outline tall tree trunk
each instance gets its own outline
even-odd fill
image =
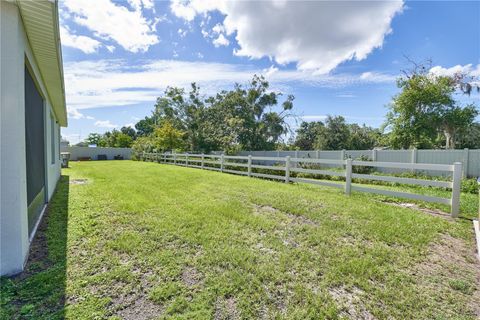
[[[446,138],[445,148],[448,149],[454,149],[455,147],[455,137],[454,130],[450,128],[445,128],[444,130],[445,140]]]

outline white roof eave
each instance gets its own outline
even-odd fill
[[[66,128],[67,124],[67,114],[65,98],[65,92],[61,46],[59,29],[58,4],[57,0],[39,0],[33,1],[17,0],[17,4],[19,8],[29,43],[34,56],[44,84],[51,102],[53,110],[60,125]]]

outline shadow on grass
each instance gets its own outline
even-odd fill
[[[65,314],[66,263],[67,247],[68,206],[69,190],[69,176],[61,176],[55,192],[47,207],[45,214],[40,224],[34,239],[31,244],[28,261],[23,272],[13,277],[0,277],[0,319],[63,319]]]

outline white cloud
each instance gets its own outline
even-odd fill
[[[85,115],[77,110],[76,108],[68,107],[67,110],[68,118],[73,119],[77,119],[75,120],[81,119],[85,119],[92,120],[96,119],[94,117]]]
[[[113,53],[114,49],[115,51],[115,46],[111,45],[107,45],[106,47],[109,52],[112,53]]]
[[[61,2],[71,15],[73,20],[78,24],[83,26],[93,31],[96,36],[103,39],[115,41],[126,50],[133,52],[143,52],[147,51],[149,47],[160,41],[155,33],[155,21],[149,21],[143,15],[139,5],[136,5],[135,10],[131,11],[124,6],[114,4],[109,0],[82,1],[80,0],[66,0]],[[142,1],[144,7],[147,2]],[[131,1],[136,4],[139,1]]]
[[[229,41],[223,34],[221,34],[215,39],[214,39],[212,43],[213,43],[215,47],[224,46],[228,46],[230,42]]]
[[[134,9],[135,10],[147,9],[154,10],[154,0],[128,0],[128,2]]]
[[[213,32],[217,34],[224,33],[225,33],[225,28],[224,26],[220,24],[216,24],[212,29]]]
[[[171,10],[178,17],[191,21],[199,14],[204,14],[218,9],[224,16],[223,25],[227,35],[235,34],[240,49],[236,50],[235,54],[252,58],[272,57],[279,65],[295,62],[299,70],[312,70],[321,74],[328,73],[341,63],[348,60],[363,60],[375,49],[382,46],[385,36],[391,32],[390,24],[394,16],[403,10],[403,0],[362,2],[358,1],[307,1],[303,2],[291,1],[215,1],[193,0],[186,3],[176,0],[171,3]]]
[[[441,66],[437,66],[433,67],[430,69],[430,73],[440,76],[452,76],[458,73],[461,73],[471,77],[480,77],[480,63],[479,65],[478,63],[476,67],[471,64],[466,64],[468,65],[458,65],[448,68],[443,67]]]
[[[396,76],[394,75],[385,74],[376,72],[365,72],[360,75],[360,79],[372,82],[380,83],[383,82],[393,82],[396,78]]]
[[[180,28],[179,28],[177,32],[178,33],[181,38],[182,36],[182,38],[186,36],[188,32],[188,30]]]
[[[263,74],[268,78],[274,74],[275,73],[279,71],[280,70],[276,67],[272,65],[272,67],[271,65],[268,69],[264,69],[263,72]]]
[[[342,88],[354,85],[393,82],[394,76],[374,73],[378,76],[364,76],[357,74],[341,74],[315,75],[309,72],[294,70],[279,70],[275,67],[264,70],[249,65],[227,64],[197,61],[155,60],[136,62],[127,65],[124,60],[111,59],[92,61],[68,62],[64,64],[64,68],[67,102],[70,108],[81,109],[114,106],[133,105],[147,102],[153,104],[155,100],[168,86],[189,87],[191,82],[197,82],[205,94],[213,94],[222,89],[230,89],[235,82],[245,83],[251,79],[254,74],[269,74],[268,79],[271,83],[271,87],[285,92],[290,91],[292,87],[298,84],[315,87]]]
[[[178,17],[182,18],[188,21],[192,21],[198,13],[205,13],[212,10],[216,9],[221,3],[219,1],[211,0],[196,0],[188,2],[181,0],[172,0],[170,6],[171,11]]]
[[[205,38],[209,38],[210,36],[209,32],[204,29],[202,29],[201,32],[203,37]]]
[[[72,34],[66,27],[62,26],[60,28],[61,37],[61,41],[64,46],[75,48],[80,50],[88,54],[96,52],[101,45],[101,42],[87,36],[80,35],[80,36]]]
[[[109,121],[111,120],[99,120],[95,122],[94,125],[101,128],[116,128],[119,126],[115,124],[113,124]]]

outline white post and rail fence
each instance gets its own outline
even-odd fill
[[[287,183],[291,182],[315,184],[343,189],[348,196],[352,191],[357,191],[443,204],[451,206],[451,216],[458,217],[460,210],[460,196],[462,176],[462,162],[456,162],[450,165],[443,164],[410,163],[366,161],[348,159],[344,160],[286,157],[241,156],[215,155],[209,154],[143,153],[142,160],[153,161],[195,168],[211,170],[254,177],[281,180]],[[363,179],[411,185],[428,186],[451,189],[451,197],[447,198],[376,188],[362,186],[352,183],[352,179]],[[408,170],[430,170],[446,173],[452,177],[451,181],[444,181],[398,177],[390,175],[353,173],[353,167],[361,167],[388,168]],[[301,173],[315,175],[335,176],[345,178],[344,182],[332,182],[312,178],[292,177],[292,173]],[[325,165],[343,167],[343,170],[327,170],[316,168],[301,167],[304,165],[316,166]],[[260,169],[273,170],[279,174],[253,172],[253,169]],[[275,165],[257,164],[263,161],[274,161]]]

